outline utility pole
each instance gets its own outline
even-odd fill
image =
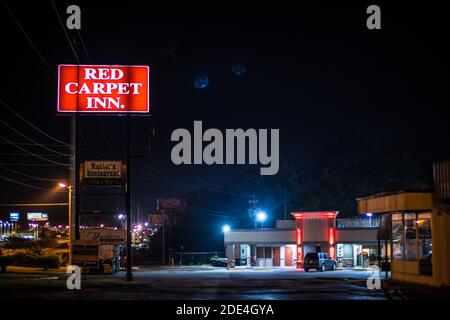
[[[165,213],[163,213],[162,218],[163,218],[162,231],[162,264],[164,267],[165,261]]]
[[[132,207],[131,184],[132,180],[131,162],[132,157],[131,156],[131,115],[127,114],[127,146],[126,167],[127,171],[126,188],[126,196],[127,218],[126,222],[127,228],[127,259],[126,270],[127,268],[126,277],[126,281],[133,281],[132,266],[132,247],[131,243],[132,239],[132,230],[131,226],[132,212]]]
[[[75,114],[77,115],[71,116],[75,119],[72,119],[73,123],[72,128],[72,135],[71,139],[74,140],[72,144],[74,147],[74,153],[75,155],[73,160],[75,165],[73,185],[75,192],[74,210],[73,208],[74,216],[74,226],[75,230],[73,239],[79,240],[80,236],[80,201],[80,154],[79,123],[79,117],[80,117],[78,113]]]
[[[70,119],[70,127],[71,131],[70,138],[71,142],[70,147],[70,171],[69,180],[68,187],[69,185],[68,206],[68,212],[69,216],[68,220],[69,224],[69,265],[71,265],[73,261],[73,253],[72,255],[73,247],[73,241],[75,238],[75,230],[74,226],[75,208],[78,204],[73,205],[73,190],[77,188],[78,183],[76,180],[77,177],[76,174],[77,159],[76,146],[77,141],[76,136],[76,126],[77,124],[76,115],[72,115]]]
[[[257,226],[257,223],[255,217],[256,207],[256,203],[257,205],[258,201],[255,196],[256,195],[252,195],[252,197],[249,201],[250,209],[249,208],[250,214],[250,218],[254,220],[254,227],[256,230]]]
[[[69,223],[69,265],[72,265],[73,257],[72,249],[73,243],[73,238],[74,232],[73,234],[74,227],[73,229],[72,202],[72,185],[68,184],[68,203]]]

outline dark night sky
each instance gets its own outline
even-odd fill
[[[312,6],[265,8],[237,7],[206,10],[205,6],[160,8],[145,2],[130,1],[117,3],[94,1],[75,1],[82,9],[82,37],[90,59],[85,56],[76,31],[69,31],[69,36],[76,39],[76,49],[82,63],[103,64],[149,64],[151,71],[151,117],[134,119],[134,153],[145,153],[143,131],[146,123],[157,127],[151,160],[136,160],[135,203],[142,218],[154,210],[156,197],[185,196],[190,205],[200,209],[187,213],[193,232],[213,227],[218,233],[223,222],[239,225],[240,208],[231,209],[229,203],[240,203],[245,207],[246,199],[240,192],[241,179],[259,175],[259,166],[227,167],[187,166],[177,167],[170,162],[170,135],[175,128],[192,128],[194,120],[202,120],[205,128],[280,128],[280,162],[293,166],[303,181],[313,181],[324,168],[341,172],[338,179],[345,179],[344,166],[363,155],[368,156],[356,164],[361,168],[350,183],[356,191],[366,176],[365,169],[384,160],[382,155],[393,155],[393,159],[410,159],[426,167],[431,176],[431,163],[449,157],[449,69],[448,24],[443,9],[436,4],[427,7],[408,4],[394,6],[380,3],[382,13],[382,30],[370,31],[365,27],[367,2],[349,7],[325,4]],[[2,40],[2,70],[0,99],[45,132],[69,142],[69,118],[55,115],[57,81],[33,49],[2,3],[0,13]],[[20,1],[6,1],[7,5],[54,73],[59,63],[77,63],[50,1],[31,4]],[[84,117],[82,127],[82,159],[124,157],[125,128],[123,119],[115,117]],[[1,180],[0,202],[63,201],[65,195],[35,190]],[[2,106],[1,119],[23,133],[41,143],[52,144],[56,142],[38,133]],[[66,169],[59,167],[6,166],[11,169],[35,176],[55,179],[67,177]],[[10,163],[46,163],[28,156],[8,155],[23,152],[12,146],[1,143],[1,166]],[[54,182],[26,178],[0,167],[0,175],[43,188],[53,188]],[[206,73],[211,81],[209,87],[199,91],[192,83],[200,73]],[[1,123],[0,135],[16,142],[26,141]],[[242,62],[248,69],[240,78],[232,74],[231,65]],[[54,1],[65,23],[66,1]],[[50,152],[34,146],[22,146],[33,152],[46,155]],[[399,161],[399,177],[413,175]],[[360,194],[350,192],[338,196],[351,202]],[[369,157],[373,148],[381,152],[381,157]],[[386,178],[375,185],[393,187]],[[108,199],[110,206],[121,206],[120,201]],[[86,206],[98,206],[98,201],[86,201]],[[64,210],[54,212],[55,217],[64,217]],[[61,157],[47,156],[56,161],[66,161]],[[307,203],[297,210],[311,210]],[[342,210],[337,203],[335,208],[321,208]]]

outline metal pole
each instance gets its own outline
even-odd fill
[[[165,215],[164,213],[162,217],[163,219],[162,236],[162,265],[164,265],[165,261]]]
[[[74,239],[79,239],[80,237],[79,231],[80,225],[80,185],[79,181],[80,173],[80,149],[79,147],[80,143],[78,125],[79,127],[79,114],[77,113],[72,120],[72,140],[75,140],[71,143],[74,145],[74,152],[75,156],[73,161],[75,166],[73,181],[73,186],[75,189],[74,214],[74,226],[75,228]]]
[[[68,207],[69,235],[69,265],[72,265],[73,258],[72,255],[73,235],[74,234],[73,231],[72,210],[72,187],[70,184],[68,187]]]
[[[385,263],[386,267],[385,272],[385,277],[387,280],[388,276],[388,240],[386,237],[385,242]]]
[[[74,209],[72,205],[73,196],[72,192],[74,187],[76,188],[77,183],[76,179],[76,175],[77,159],[78,154],[76,153],[77,145],[76,127],[77,123],[76,116],[72,114],[70,121],[70,125],[71,133],[70,137],[71,141],[70,156],[71,154],[70,165],[70,180],[68,184],[68,189],[69,193],[68,197],[68,211],[69,233],[69,265],[72,265],[73,261],[73,257],[72,253],[73,247],[73,239],[75,238],[74,227]]]
[[[132,239],[132,230],[131,226],[132,212],[131,182],[131,153],[130,155],[131,147],[131,117],[128,113],[127,118],[127,158],[126,162],[127,174],[126,192],[127,212],[127,264],[126,266],[127,270],[126,277],[126,281],[133,281],[132,268],[132,247],[131,243]]]
[[[378,266],[381,271],[381,241],[379,238],[377,241],[378,249],[377,247],[378,251],[378,260],[377,258],[378,262]]]

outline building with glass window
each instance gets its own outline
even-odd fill
[[[388,241],[391,253],[390,257],[391,273],[393,279],[435,285],[450,285],[450,219],[448,214],[434,208],[432,202],[432,192],[401,191],[382,193],[363,198],[357,199],[359,213],[364,214],[371,213],[383,216],[385,223],[380,224],[380,231],[386,235],[384,240]]]
[[[392,279],[434,285],[450,285],[450,160],[434,164],[433,170],[434,176],[434,191],[412,190],[402,190],[375,194],[367,197],[357,199],[358,207],[358,213],[364,215],[379,215],[381,220],[377,238],[387,244],[387,250],[386,260],[390,260]]]

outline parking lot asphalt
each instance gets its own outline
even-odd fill
[[[137,267],[133,269],[134,281],[128,283],[124,279],[125,275],[123,271],[113,275],[97,274],[81,276],[81,290],[70,290],[65,286],[68,275],[60,270],[54,271],[43,271],[23,272],[19,269],[6,274],[0,275],[0,296],[11,299],[101,299],[193,299],[292,300],[381,300],[395,298],[396,294],[387,294],[385,290],[374,290],[368,289],[365,283],[371,273],[367,271],[342,270],[319,272],[305,272],[301,270],[289,269],[235,269],[217,268],[206,266],[185,267]]]

